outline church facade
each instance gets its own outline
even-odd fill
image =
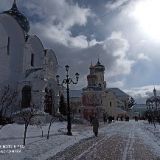
[[[95,65],[93,65],[91,64],[90,68],[90,72],[88,76],[87,77],[88,84],[86,88],[83,88],[82,93],[82,106],[81,108],[83,115],[84,118],[89,120],[91,116],[98,115],[100,119],[101,118],[103,117],[103,114],[105,114],[109,116],[113,116],[116,117],[120,115],[125,115],[127,112],[123,109],[125,108],[126,110],[127,106],[127,102],[129,98],[129,96],[119,89],[117,88],[107,88],[106,81],[105,82],[104,77],[105,67],[100,63],[99,59]]]
[[[18,8],[15,0],[14,0],[13,4],[10,10],[4,12],[0,14],[0,66],[0,83],[1,87],[8,85],[17,90],[18,94],[18,101],[15,107],[19,108],[25,108],[29,107],[33,105],[42,110],[52,115],[56,110],[58,106],[57,97],[58,89],[55,77],[57,73],[58,66],[58,62],[55,54],[53,50],[49,49],[45,49],[40,39],[35,35],[30,35],[29,33],[30,27],[28,19],[20,12]]]

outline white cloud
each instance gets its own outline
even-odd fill
[[[92,40],[87,43],[89,43],[89,47],[90,47],[94,46],[98,44],[103,44],[103,41],[99,41],[99,43],[96,39],[92,39]]]
[[[127,56],[127,53],[129,49],[129,44],[127,40],[123,37],[121,32],[112,32],[111,36],[106,39],[104,43],[104,49],[115,57],[115,61],[109,73],[109,76],[113,76],[125,74],[129,74],[131,72],[131,68],[134,63],[134,61],[133,60],[129,60]]]
[[[72,30],[70,29],[76,25],[81,26],[85,26],[87,23],[89,17],[94,17],[94,15],[89,8],[80,7],[78,4],[75,4],[67,2],[67,0],[47,0],[47,4],[45,0],[34,1],[36,0],[29,0],[31,1],[26,1],[21,4],[25,8],[30,11],[29,13],[31,17],[36,17],[37,21],[32,21],[32,32],[35,33],[40,33],[42,37],[48,38],[54,41],[54,42],[62,44],[69,47],[84,48],[88,47],[88,43],[87,38],[85,35],[81,35],[73,36],[71,31]]]
[[[39,32],[43,38],[48,39],[49,39],[55,43],[58,43],[66,46],[71,48],[74,47],[72,48],[77,48],[81,49],[82,48],[86,48],[88,47],[88,43],[87,38],[85,35],[72,36],[72,34],[70,30],[67,30],[63,28],[59,28],[50,24],[46,24],[45,26],[37,23],[37,24],[34,25],[32,29],[32,32],[34,32],[38,33]]]
[[[107,87],[111,88],[112,87],[118,87],[119,88],[124,87],[124,82],[122,81],[118,81],[110,82],[110,80],[107,84]]]
[[[137,60],[142,60],[151,61],[151,60],[148,56],[143,53],[139,53],[137,57],[139,59]]]
[[[77,4],[73,4],[69,3],[65,0],[46,0],[48,1],[44,0],[34,1],[36,0],[30,0],[30,1],[23,3],[23,6],[27,8],[28,10],[32,10],[31,15],[34,16],[36,15],[40,17],[40,19],[46,22],[48,21],[49,22],[53,24],[56,24],[62,27],[67,29],[75,25],[85,25],[87,22],[87,18],[91,16],[93,16],[93,14],[89,8],[85,8],[81,7]]]

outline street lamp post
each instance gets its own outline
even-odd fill
[[[63,79],[62,83],[63,84],[61,85],[66,84],[67,89],[66,87],[67,95],[67,135],[71,136],[72,135],[71,128],[71,114],[70,116],[71,112],[69,98],[69,84],[73,83],[71,84],[76,84],[78,83],[79,75],[78,73],[75,74],[76,78],[76,79],[75,83],[72,78],[69,77],[69,66],[67,65],[65,66],[66,70],[66,79]],[[59,77],[61,76],[57,75],[56,77],[58,85],[60,84],[59,81]]]

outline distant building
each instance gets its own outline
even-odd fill
[[[154,87],[153,92],[153,96],[149,97],[146,101],[146,105],[147,105],[149,110],[160,110],[160,96],[157,95],[157,91]]]
[[[123,91],[118,88],[110,88],[108,89],[110,93],[111,92],[116,96],[117,102],[117,107],[121,108],[125,110],[128,110],[129,109],[128,106],[129,95],[127,94]]]
[[[82,90],[71,90],[69,91],[70,103],[71,111],[72,113],[78,115],[76,114],[81,114],[81,108],[80,108],[82,105]],[[67,94],[65,89],[63,92],[64,98],[65,96],[65,102],[67,99]]]
[[[16,1],[15,0],[10,10],[4,12],[0,14],[0,71],[0,83],[1,87],[5,85],[9,85],[15,88],[18,92],[18,101],[17,108],[25,108],[30,106],[34,104],[36,106],[41,110],[43,110],[52,115],[57,108],[57,84],[55,80],[55,76],[57,72],[57,68],[58,64],[56,56],[53,50],[49,49],[45,49],[40,39],[35,35],[30,35],[29,33],[30,27],[28,19],[21,13],[17,7]]]
[[[146,114],[145,113],[148,109],[147,105],[145,104],[135,104],[131,109],[131,113],[132,117],[136,116],[140,117],[142,117]]]
[[[109,115],[112,116],[124,115],[128,113],[126,111],[128,107],[127,104],[129,97],[129,95],[128,95],[119,89],[117,88],[107,88],[106,86],[106,82],[104,79],[104,74],[105,68],[98,60],[96,64],[96,65],[93,66],[92,63],[90,67],[90,72],[88,76],[87,77],[88,84],[86,88],[83,88],[82,97],[82,107],[81,107],[83,114],[84,118],[88,119],[95,114],[98,114],[99,117],[102,117],[103,113],[106,113],[109,117]]]

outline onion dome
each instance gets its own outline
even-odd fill
[[[101,71],[105,71],[105,67],[99,62],[99,58],[98,60],[95,66],[94,66],[96,70]]]
[[[7,11],[2,12],[6,14],[7,14],[13,17],[18,23],[25,32],[28,33],[30,29],[29,21],[28,20],[18,9],[16,4],[16,0],[14,0],[13,4],[11,9]]]

